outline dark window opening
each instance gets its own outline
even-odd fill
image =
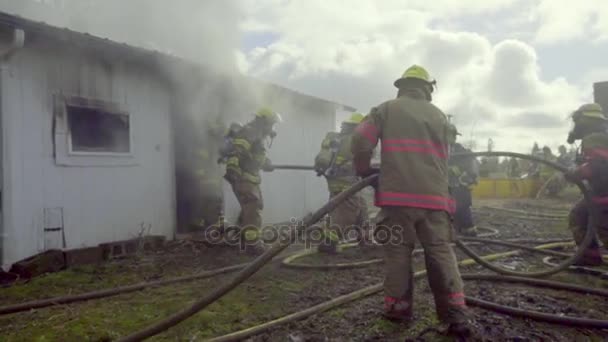
[[[100,108],[94,108],[73,106],[67,105],[68,122],[71,139],[71,150],[74,152],[94,152],[117,153],[129,153],[131,149],[130,142],[130,123],[128,115],[121,113],[116,113],[105,111]]]

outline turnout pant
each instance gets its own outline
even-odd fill
[[[569,227],[572,232],[575,241],[577,245],[581,244],[585,236],[587,227],[589,223],[589,217],[590,209],[584,199],[580,199],[571,210],[569,214]],[[604,245],[606,247],[608,247],[608,205],[602,205],[599,209],[599,219],[597,223],[596,230],[597,235]],[[587,252],[591,254],[595,253],[599,254],[599,251],[593,251],[593,249],[597,250],[598,244],[596,237],[591,246],[592,251]]]
[[[333,241],[356,238],[365,233],[364,230],[367,224],[368,218],[368,209],[365,201],[361,194],[357,193],[344,201],[329,213],[330,223],[328,228],[326,234]],[[340,194],[342,192],[332,192],[330,195],[330,199]]]
[[[245,229],[245,240],[250,241],[255,241],[259,239],[259,230],[262,224],[261,213],[263,209],[263,200],[259,184],[257,184],[245,181],[238,181],[232,184],[231,184],[234,193],[241,207],[241,209],[237,223],[242,230]]]
[[[434,297],[436,311],[439,319],[445,322],[451,322],[462,317],[466,309],[463,288],[463,284],[455,255],[450,244],[454,238],[449,216],[447,212],[407,207],[382,207],[380,220],[376,229],[376,237],[384,246],[385,253],[386,273],[384,284],[385,296],[385,302],[397,302],[406,307],[411,312],[413,301],[413,276],[412,255],[417,237],[423,247],[428,281]],[[380,237],[387,237],[388,241]],[[384,234],[382,230],[389,234]]]
[[[471,191],[468,187],[462,186],[459,186],[452,188],[452,196],[456,203],[456,210],[454,214],[454,225],[457,232],[461,233],[470,228],[474,227],[474,223],[471,210],[472,200],[472,196]]]

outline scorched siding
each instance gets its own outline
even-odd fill
[[[81,53],[76,50],[58,51],[47,47],[43,48],[27,47],[19,51],[2,70],[2,110],[4,169],[3,211],[4,216],[4,265],[44,250],[44,209],[62,208],[66,247],[73,248],[134,237],[140,232],[140,224],[151,225],[150,233],[171,236],[174,230],[174,181],[170,116],[170,93],[168,87],[148,69],[131,64],[102,60],[91,54]],[[81,157],[85,164],[78,166],[65,166],[56,164],[53,129],[54,99],[61,94],[78,96],[114,102],[129,112],[132,132],[133,163],[126,165],[112,165],[112,156]]]

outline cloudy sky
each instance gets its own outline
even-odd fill
[[[484,149],[488,138],[494,139],[496,150],[527,150],[534,141],[554,147],[564,142],[569,126],[567,115],[583,102],[592,100],[592,82],[608,79],[608,0],[410,0],[289,1],[275,0],[252,0],[243,2],[245,16],[241,23],[243,42],[238,58],[239,66],[246,73],[315,95],[352,105],[364,113],[375,105],[396,95],[391,82],[408,66],[414,63],[426,66],[439,83],[434,102],[452,116],[463,134],[463,140],[477,140],[477,149]]]
[[[488,138],[494,139],[496,150],[527,151],[534,141],[554,147],[564,142],[570,125],[567,115],[582,103],[592,100],[592,82],[608,80],[608,3],[604,0],[309,0],[229,0],[222,1],[176,0],[169,5],[166,1],[145,0],[0,0],[2,9],[115,39],[177,53],[193,59],[227,61],[226,50],[236,57],[236,65],[244,73],[307,93],[351,105],[365,113],[373,106],[396,95],[392,82],[412,63],[426,66],[438,83],[434,102],[452,116],[464,135],[461,139],[477,141],[477,149],[485,149]],[[52,17],[47,9],[37,12],[23,3],[67,3]]]

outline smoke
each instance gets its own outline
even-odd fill
[[[318,107],[310,107],[303,99],[280,88],[245,77],[238,71],[236,55],[241,43],[240,21],[243,15],[241,10],[242,2],[234,0],[0,0],[0,11],[103,38],[180,57],[201,66],[196,68],[178,63],[165,64],[161,66],[164,75],[168,75],[173,87],[172,123],[175,151],[178,229],[202,219],[211,224],[217,215],[216,200],[231,190],[223,189],[222,168],[216,163],[224,129],[232,122],[244,122],[251,119],[256,108],[265,104],[282,113],[286,120],[285,131],[299,132],[296,122],[323,120],[320,114],[317,119],[301,119],[320,112]],[[280,133],[271,153],[281,161],[296,163],[301,155],[286,147],[278,148],[282,141],[292,147],[294,138]],[[306,190],[306,182],[299,176],[273,175],[272,188],[293,188],[294,182],[301,186],[303,194]],[[275,204],[282,204],[285,210],[293,210],[288,203],[301,202],[301,197],[292,197],[291,202],[284,199]],[[282,208],[267,207],[266,212],[271,212],[272,217],[283,217]],[[317,147],[319,142],[315,141],[306,145]],[[301,121],[289,120],[289,115],[294,119],[297,114]],[[207,178],[201,181],[201,170]],[[305,146],[298,146],[301,152]]]
[[[83,32],[136,46],[182,57],[207,66],[225,71],[232,71],[236,69],[236,50],[240,43],[240,33],[238,23],[241,13],[236,0],[207,1],[199,0],[176,0],[172,1],[146,0],[0,0],[0,10],[37,21],[42,21],[54,26],[65,27],[79,32]]]

